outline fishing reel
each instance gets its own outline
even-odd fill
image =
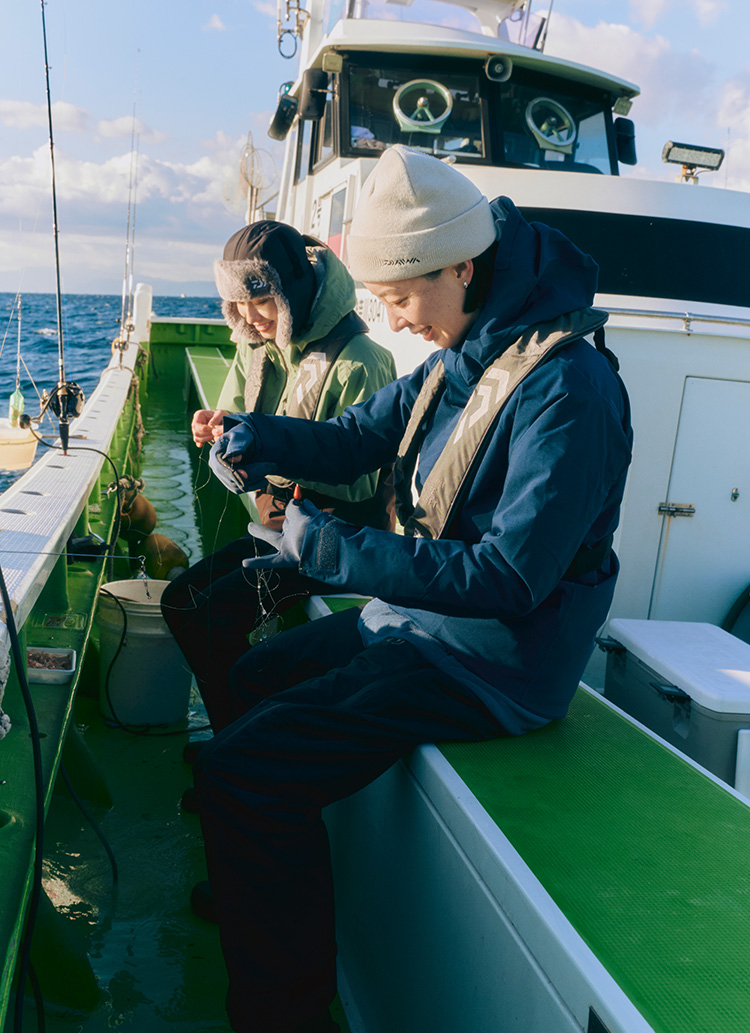
[[[77,382],[67,382],[58,384],[49,396],[45,388],[42,394],[42,404],[41,414],[42,416],[48,407],[58,419],[65,422],[76,417],[80,416],[84,406],[85,398],[83,390]]]
[[[32,417],[27,413],[20,414],[18,425],[24,429],[31,429],[33,423],[40,424],[48,409],[57,417],[63,453],[67,454],[69,435],[69,421],[79,416],[82,412],[85,400],[84,392],[78,383],[74,382],[60,381],[50,394],[43,388],[41,399],[40,412],[37,417]]]

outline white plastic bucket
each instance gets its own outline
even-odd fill
[[[100,638],[100,705],[105,718],[116,723],[131,725],[164,725],[178,722],[187,716],[192,675],[180,650],[161,614],[160,600],[168,581],[136,579],[108,583],[102,586],[96,617]],[[123,640],[123,609],[127,624]]]
[[[8,419],[0,417],[0,469],[11,471],[24,469],[28,469],[33,463],[37,446],[37,440],[30,430],[19,427],[13,427]]]

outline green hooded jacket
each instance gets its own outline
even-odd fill
[[[286,415],[290,398],[296,381],[300,362],[306,351],[327,335],[357,303],[353,280],[343,264],[330,249],[322,247],[308,248],[308,256],[315,269],[318,286],[309,321],[300,334],[291,338],[289,348],[282,349],[272,340],[264,345],[271,366],[263,384],[259,412],[270,415]],[[347,407],[363,401],[376,391],[397,378],[392,353],[374,342],[364,333],[358,333],[347,342],[330,368],[318,403],[315,420],[325,420],[339,416]],[[217,407],[233,413],[245,411],[245,385],[255,350],[249,343],[238,343],[235,356],[220,394]],[[300,481],[300,486],[308,497],[316,494],[331,500],[333,512],[339,512],[334,502],[359,503],[372,499],[376,493],[379,475],[377,471],[361,477],[349,486]]]

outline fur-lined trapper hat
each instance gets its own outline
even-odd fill
[[[236,303],[271,297],[277,304],[276,344],[282,348],[287,347],[292,337],[300,332],[308,321],[317,288],[316,275],[306,253],[308,240],[287,224],[271,221],[261,221],[245,227],[233,235],[226,244],[222,260],[217,260],[214,265],[215,283],[223,300],[222,313],[232,331],[231,339],[237,343],[246,342],[253,347],[261,346],[265,341],[239,312]],[[319,241],[309,238],[309,243],[319,245]]]

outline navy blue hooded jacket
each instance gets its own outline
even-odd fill
[[[627,391],[608,360],[584,339],[564,347],[526,377],[505,406],[448,536],[434,541],[352,526],[322,513],[312,518],[303,542],[300,571],[342,589],[377,597],[363,609],[361,628],[366,643],[388,636],[411,639],[434,664],[472,688],[511,733],[518,734],[565,714],[612,600],[618,565],[613,553],[600,571],[576,577],[564,576],[581,545],[591,546],[616,530],[632,442]],[[345,484],[394,460],[415,400],[434,363],[444,362],[447,385],[422,444],[417,472],[418,489],[435,463],[485,368],[529,327],[590,305],[596,288],[597,265],[554,229],[526,222],[510,201],[501,197],[492,204],[500,238],[490,294],[463,344],[432,355],[414,372],[388,385],[338,418],[324,423],[254,415],[239,417],[252,425],[256,440],[253,462],[273,464],[286,477]]]

